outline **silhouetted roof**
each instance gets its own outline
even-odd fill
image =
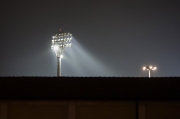
[[[5,100],[63,100],[180,100],[180,77],[169,77],[149,78],[141,77],[143,78],[137,77],[0,77],[0,99]]]

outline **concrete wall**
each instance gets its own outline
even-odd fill
[[[157,102],[155,103],[147,103],[146,106],[146,116],[147,118],[145,119],[180,119],[180,103],[178,102]]]
[[[9,104],[8,107],[8,119],[68,119],[68,105],[59,105],[53,104],[49,105],[45,104]]]
[[[72,102],[58,101],[8,101],[1,101],[0,103],[1,111],[0,115],[0,119],[180,119],[180,101],[173,102],[167,101],[166,102],[162,101],[156,102],[158,101],[150,101],[138,102],[138,106],[134,101],[124,101],[112,102],[106,101],[108,102],[100,101],[99,102],[93,101],[76,101]]]
[[[135,119],[136,115],[135,110],[135,104],[131,102],[125,102],[123,103],[103,103],[95,104],[97,103],[87,104],[77,104],[76,107],[76,116],[75,114],[76,119]]]

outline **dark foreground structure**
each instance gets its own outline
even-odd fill
[[[144,78],[134,77],[0,77],[0,119],[180,119],[180,77],[170,77]]]

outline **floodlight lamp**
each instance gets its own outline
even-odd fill
[[[54,51],[58,51],[59,49],[59,48],[56,44],[54,47]]]
[[[143,67],[143,70],[146,70],[146,67]]]
[[[58,33],[53,36],[52,37],[52,45],[51,47],[55,53],[57,58],[57,76],[61,76],[61,58],[63,58],[63,53],[65,49],[65,48],[70,47],[71,47],[72,34],[63,32],[60,30],[60,33]]]
[[[151,77],[151,73],[150,73],[152,70],[156,70],[157,68],[158,67],[150,66],[145,66],[147,67],[143,67],[143,70],[147,70],[149,72],[149,79]]]
[[[153,70],[156,70],[157,68],[158,67],[154,67]]]

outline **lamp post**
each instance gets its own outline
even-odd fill
[[[64,49],[67,47],[71,47],[72,34],[68,33],[62,32],[60,28],[60,32],[56,34],[53,36],[52,37],[52,44],[51,49],[53,49],[56,55],[57,59],[57,76],[61,76],[61,59],[63,56]]]
[[[149,79],[151,76],[151,72],[152,70],[156,70],[157,68],[158,67],[150,66],[145,66],[144,65],[143,70],[145,70],[149,72]]]

